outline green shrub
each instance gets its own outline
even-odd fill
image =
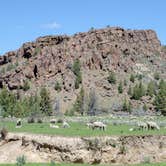
[[[154,73],[154,78],[155,80],[159,80],[160,78],[160,76],[158,72]]]
[[[27,79],[24,83],[23,87],[22,87],[24,91],[26,91],[30,89],[30,85],[28,80]]]
[[[130,76],[130,80],[133,84],[135,81],[135,77],[132,73]]]
[[[119,154],[126,154],[127,150],[125,146],[123,145],[121,145],[119,150]]]
[[[37,123],[43,123],[42,119],[37,119]]]
[[[151,163],[150,162],[150,157],[148,156],[144,156],[142,163],[147,164]]]
[[[151,81],[148,85],[147,88],[147,92],[146,93],[147,95],[153,97],[151,96],[155,95],[155,86],[154,82]]]
[[[143,106],[143,110],[146,111],[148,110],[147,105],[145,103]]]
[[[52,110],[51,103],[50,94],[48,90],[44,87],[42,87],[40,91],[40,109],[41,113],[42,113],[49,116],[52,114]]]
[[[16,161],[16,165],[18,166],[22,166],[26,164],[26,158],[23,154],[22,156],[17,157]]]
[[[124,92],[123,91],[122,83],[121,80],[118,87],[118,91],[120,94]]]
[[[129,103],[126,99],[126,97],[123,103],[122,110],[127,112],[131,113],[132,105],[130,101]]]
[[[80,84],[81,82],[82,84],[82,79],[81,66],[79,59],[76,59],[74,62],[72,69],[72,70],[76,77],[75,84],[75,88],[78,89]]]
[[[56,82],[54,88],[56,91],[60,92],[62,88],[61,87],[60,83],[57,81]]]
[[[124,86],[127,86],[127,81],[128,80],[124,79],[124,84],[123,82]]]
[[[128,94],[128,95],[132,96],[132,90],[131,85],[129,85]]]
[[[165,117],[166,115],[166,83],[164,80],[163,82],[160,86],[160,88],[156,96],[155,97],[154,104],[157,111],[161,111],[161,112]]]
[[[132,99],[138,100],[143,96],[144,96],[146,92],[144,87],[141,81],[140,83],[135,85],[133,89],[132,95]]]
[[[116,84],[116,77],[114,72],[112,70],[109,74],[108,79],[107,77],[108,82],[112,84]]]
[[[29,119],[28,117],[27,123],[35,123],[35,118],[34,117],[30,117]]]

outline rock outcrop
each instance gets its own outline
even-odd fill
[[[27,79],[31,82],[32,86],[28,93],[30,93],[42,86],[46,85],[51,91],[53,99],[58,94],[53,90],[56,81],[58,80],[62,86],[62,92],[59,93],[62,98],[65,96],[75,96],[77,92],[74,87],[75,77],[71,69],[75,59],[80,59],[83,78],[83,86],[88,89],[95,86],[95,88],[100,81],[100,88],[104,88],[99,92],[104,96],[111,96],[107,93],[114,93],[109,86],[109,92],[103,87],[108,87],[107,83],[102,83],[107,76],[109,71],[114,70],[120,78],[124,78],[132,72],[138,72],[136,64],[143,64],[143,67],[147,67],[147,71],[149,78],[153,73],[154,71],[159,70],[163,75],[165,77],[164,71],[166,67],[163,65],[166,61],[165,55],[162,51],[160,42],[157,37],[156,33],[152,30],[125,30],[116,26],[115,28],[108,28],[96,30],[91,30],[85,33],[79,33],[72,36],[49,36],[41,37],[32,42],[25,43],[21,48],[15,51],[9,52],[0,57],[0,66],[1,70],[0,79],[0,85],[6,85],[11,90],[15,90],[21,88]],[[37,68],[38,74],[35,76],[34,70],[35,65]],[[66,106],[71,105],[70,100]]]

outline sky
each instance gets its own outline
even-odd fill
[[[0,0],[0,55],[4,54],[5,52],[18,49],[24,42],[33,41],[39,36],[50,35],[66,34],[70,35],[74,34],[78,32],[86,32],[92,27],[97,29],[106,27],[108,25],[112,27],[119,26],[126,29],[152,29],[156,31],[159,38],[162,44],[165,45],[166,43],[166,0]]]

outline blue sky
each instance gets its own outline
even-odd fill
[[[159,38],[162,44],[166,44],[166,23],[165,19],[166,13],[166,0],[0,0],[0,55],[8,51],[17,49],[25,42],[34,40],[40,36],[54,34],[73,34],[79,32],[88,31],[91,27],[98,28],[102,28],[108,25],[113,26],[120,26],[127,29],[153,29],[156,31]]]

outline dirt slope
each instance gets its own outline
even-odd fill
[[[63,137],[55,136],[39,135],[20,133],[18,134],[10,133],[6,141],[0,141],[0,163],[14,163],[17,157],[24,154],[27,158],[28,162],[47,162],[53,160],[56,162],[61,162],[84,163],[118,163],[122,164],[133,163],[138,163],[143,162],[147,160],[153,162],[161,162],[166,161],[166,136],[122,136],[100,137],[87,138],[73,137]]]

